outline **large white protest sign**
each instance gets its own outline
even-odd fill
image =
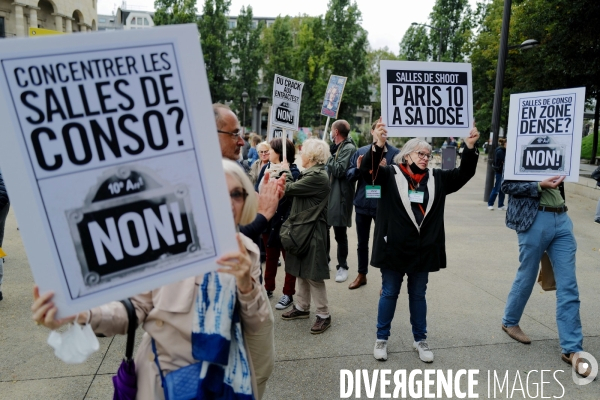
[[[274,139],[277,138],[281,138],[285,136],[290,140],[293,140],[294,131],[292,130],[285,129],[275,126],[271,126],[267,134],[267,141],[269,142]]]
[[[293,130],[297,132],[299,125],[299,120],[301,99],[302,91],[304,83],[275,74],[273,88],[273,108],[271,114],[271,125]]]
[[[381,60],[380,67],[382,116],[389,136],[396,137],[437,137],[466,136],[472,127],[473,119],[471,64],[465,63],[454,63],[398,61]]]
[[[504,179],[515,180],[538,181],[554,176],[565,176],[565,181],[577,182],[579,178],[579,171],[583,120],[585,97],[585,88],[574,88],[549,91],[515,94],[511,95],[508,127],[507,134],[507,149],[505,162]]]
[[[149,30],[88,34],[59,36],[36,39],[14,39],[0,42],[0,119],[3,123],[0,163],[10,194],[35,280],[42,292],[52,290],[56,292],[54,300],[62,317],[113,300],[117,300],[214,269],[216,256],[236,249],[234,227],[222,169],[219,146],[204,65],[195,24]]]

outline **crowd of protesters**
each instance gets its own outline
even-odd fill
[[[296,166],[296,149],[292,140],[277,138],[267,143],[257,135],[244,135],[236,116],[226,105],[214,104],[214,111],[234,219],[238,232],[238,251],[220,256],[217,271],[187,279],[132,298],[139,322],[146,332],[137,351],[139,398],[163,398],[161,375],[198,363],[196,348],[207,346],[191,332],[210,332],[212,320],[194,318],[198,305],[212,295],[211,286],[225,287],[239,305],[232,314],[224,312],[217,317],[242,322],[228,346],[236,346],[241,357],[222,365],[216,360],[208,360],[210,376],[200,374],[198,392],[224,389],[234,394],[230,398],[261,398],[274,365],[274,344],[273,312],[270,301],[276,289],[275,280],[281,255],[285,273],[282,295],[275,305],[283,320],[309,318],[314,303],[315,319],[309,333],[321,334],[333,325],[325,282],[330,276],[330,233],[332,229],[337,245],[335,282],[346,282],[349,273],[347,228],[351,227],[354,207],[358,244],[357,276],[348,287],[353,291],[367,284],[368,264],[380,270],[382,282],[377,310],[376,336],[373,354],[377,360],[388,360],[387,344],[402,283],[406,282],[414,348],[422,362],[433,362],[434,355],[427,342],[427,309],[426,292],[429,274],[446,268],[444,217],[446,197],[462,188],[475,174],[479,154],[476,145],[479,135],[475,126],[464,140],[460,167],[446,170],[427,168],[432,156],[432,146],[419,138],[409,140],[400,150],[388,143],[386,126],[380,119],[371,128],[373,143],[358,149],[350,136],[350,125],[344,120],[336,120],[331,127],[330,142],[315,138],[304,140],[300,157],[301,165]],[[579,298],[575,273],[575,241],[565,203],[561,177],[555,177],[539,182],[503,182],[501,170],[496,176],[500,207],[504,206],[504,193],[508,194],[507,226],[517,231],[520,249],[520,266],[507,302],[502,328],[510,337],[522,343],[531,343],[519,326],[519,321],[532,290],[542,252],[547,251],[555,267],[557,290],[557,319],[563,361],[578,364],[577,353],[582,351],[582,334],[579,316]],[[33,320],[52,329],[69,322],[90,323],[96,333],[111,335],[126,333],[127,319],[122,303],[115,302],[57,321],[51,293],[40,295],[36,287],[34,291]],[[369,264],[369,233],[372,220],[375,225]],[[495,166],[499,167],[504,158],[497,154]],[[222,384],[205,384],[207,377]],[[245,372],[235,376],[239,364]]]

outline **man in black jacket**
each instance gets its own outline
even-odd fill
[[[3,274],[4,252],[2,249],[3,240],[5,223],[9,209],[10,204],[8,196],[3,180],[1,170],[0,172],[0,300],[4,299],[3,298],[1,285],[3,281]]]
[[[498,209],[501,210],[506,211],[506,206],[504,205],[505,193],[501,189],[503,178],[503,174],[504,164],[506,152],[506,139],[502,138],[499,138],[498,141],[499,146],[496,149],[494,156],[495,184],[490,194],[488,202],[488,208],[490,211],[494,210],[494,202],[498,196]]]

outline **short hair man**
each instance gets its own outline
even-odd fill
[[[244,334],[255,369],[258,391],[257,398],[261,399],[264,393],[267,381],[272,373],[274,365],[274,332],[273,325],[274,319],[271,312],[269,320],[264,322],[260,330],[251,334]],[[250,224],[240,227],[240,232],[257,243],[260,235],[266,228],[269,221],[275,213],[280,198],[284,192],[285,179],[274,180],[268,181],[270,177],[266,176],[259,195],[258,213],[254,221]],[[239,163],[240,150],[244,143],[241,134],[240,126],[237,116],[225,105],[216,102],[213,107],[221,151],[223,157]],[[268,297],[263,285],[261,301],[269,302]]]
[[[369,257],[369,243],[371,222],[375,221],[377,209],[377,199],[369,198],[366,197],[366,186],[373,184],[360,178],[359,164],[359,157],[365,155],[373,146],[369,144],[358,149],[351,158],[346,175],[348,181],[352,184],[357,183],[353,204],[355,208],[355,218],[358,243],[357,249],[358,267],[358,274],[355,280],[349,285],[349,289],[356,289],[366,284],[367,280]],[[401,152],[397,148],[389,144],[386,139],[384,152],[385,156],[379,166],[392,165],[394,157]],[[372,134],[379,120],[372,124],[371,133]],[[371,173],[376,177],[376,170]]]
[[[346,174],[351,158],[356,151],[356,147],[349,136],[350,126],[348,122],[344,120],[337,120],[332,125],[330,137],[333,142],[331,149],[331,155],[328,160],[326,166],[330,179],[330,184],[331,188],[329,197],[328,210],[328,225],[333,227],[335,239],[337,243],[337,264],[336,282],[344,282],[348,276],[348,269],[347,260],[348,250],[347,227],[351,227],[351,219],[354,194],[354,185],[346,178]],[[328,234],[328,252],[329,254],[330,242]]]

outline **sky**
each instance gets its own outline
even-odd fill
[[[369,41],[372,48],[377,49],[386,46],[394,53],[399,53],[399,44],[404,34],[412,22],[426,23],[434,4],[436,0],[356,0],[363,17],[362,26],[368,31]],[[251,5],[255,16],[266,17],[273,17],[289,15],[294,16],[305,14],[313,16],[324,15],[327,9],[327,0],[278,1],[268,0],[231,0],[230,15],[234,16],[239,14],[240,7]],[[98,14],[111,14],[116,8],[121,6],[121,0],[98,0]],[[128,0],[126,8],[153,11],[154,0]],[[203,0],[197,0],[198,10],[202,11]],[[475,0],[469,0],[471,7],[475,9]]]

